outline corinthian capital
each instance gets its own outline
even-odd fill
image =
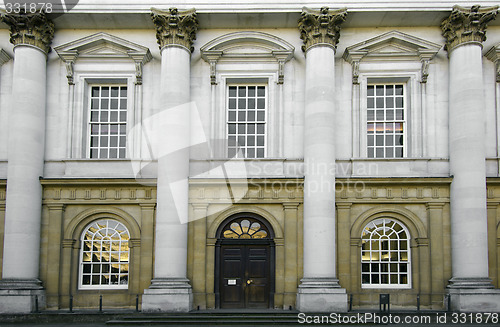
[[[170,8],[169,11],[163,11],[152,8],[151,16],[156,28],[156,33],[157,41],[161,49],[170,45],[180,45],[192,52],[193,50],[192,44],[196,37],[196,33],[198,26],[198,21],[195,9],[192,9],[184,11],[178,11],[177,8]]]
[[[50,50],[50,45],[54,35],[54,25],[52,21],[47,18],[44,12],[28,13],[21,12],[17,14],[14,13],[10,14],[5,14],[1,16],[0,20],[5,23],[10,27],[10,41],[14,46],[21,45],[30,45],[38,48],[47,54]]]
[[[469,9],[457,5],[453,7],[452,12],[449,17],[444,20],[441,25],[442,33],[446,40],[446,44],[445,49],[449,52],[459,45],[469,42],[481,43],[486,40],[486,33],[487,23],[495,18],[498,12],[498,6],[482,8],[478,5],[473,6]]]
[[[328,7],[324,7],[318,11],[309,9],[304,7],[300,18],[298,24],[300,32],[300,37],[304,43],[301,49],[305,52],[311,47],[320,44],[329,45],[335,49],[340,36],[340,25],[345,21],[347,14],[346,8],[342,9],[330,11]]]

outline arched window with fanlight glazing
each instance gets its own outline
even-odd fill
[[[407,228],[403,224],[393,219],[385,218],[381,218],[369,222],[362,231],[361,264],[361,283],[363,288],[411,288],[411,264],[410,241],[410,235]]]
[[[129,245],[130,235],[128,229],[121,223],[115,220],[109,219],[102,219],[93,222],[86,227],[83,232],[81,238],[82,243],[80,256],[79,285],[79,289],[127,289],[129,280],[129,262],[130,252]]]

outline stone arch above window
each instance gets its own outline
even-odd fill
[[[249,213],[240,213],[231,216],[221,224],[217,232],[217,239],[270,239],[274,238],[274,234],[272,228],[265,219],[255,214]]]
[[[244,62],[259,61],[268,61],[277,62],[279,65],[278,69],[279,73],[278,83],[283,83],[284,77],[284,64],[292,58],[294,54],[294,47],[286,41],[278,37],[262,32],[246,31],[244,32],[236,32],[223,35],[207,43],[200,49],[202,58],[210,64],[211,83],[216,85],[216,66],[219,61],[240,61]]]

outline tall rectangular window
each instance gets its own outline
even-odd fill
[[[126,158],[127,100],[127,86],[117,85],[104,85],[102,86],[91,86],[89,124],[89,135],[90,139],[89,146],[89,158]]]
[[[406,129],[406,88],[405,84],[369,84],[367,87],[367,156],[370,158],[400,158],[406,156],[405,149],[406,143],[405,139]]]
[[[229,85],[227,91],[227,101],[226,105],[227,111],[227,132],[228,148],[227,155],[231,158],[235,157],[248,158],[264,158],[266,154],[266,139],[267,107],[267,85]]]

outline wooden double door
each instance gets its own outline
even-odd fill
[[[274,268],[274,254],[269,243],[253,243],[246,244],[243,242],[234,244],[220,244],[218,277],[219,293],[219,300],[220,308],[267,308],[272,307],[272,298],[274,295],[274,277],[272,273]]]

